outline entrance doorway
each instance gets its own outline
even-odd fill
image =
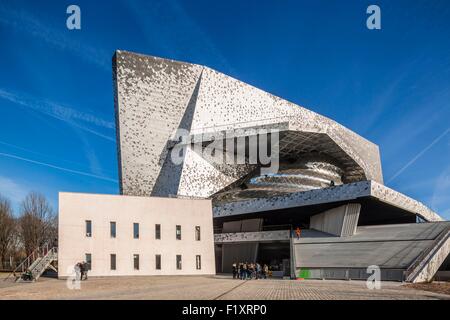
[[[290,276],[290,244],[287,242],[278,242],[274,243],[260,243],[258,248],[257,261],[262,265],[267,264],[272,272],[273,276],[276,277]]]

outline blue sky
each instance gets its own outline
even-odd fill
[[[10,198],[16,208],[21,199],[31,190],[43,192],[57,208],[57,191],[118,193],[111,59],[116,48],[206,65],[336,120],[380,146],[386,185],[418,199],[450,219],[450,5],[449,1],[344,1],[340,0],[282,1],[115,1],[41,1],[1,0],[0,9],[0,193]],[[75,3],[81,7],[81,30],[67,30],[66,25],[66,7]],[[382,30],[366,29],[366,9],[372,3],[381,7]]]

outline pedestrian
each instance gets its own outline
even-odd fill
[[[249,263],[247,265],[247,279],[251,280],[252,274],[252,265],[253,264]]]
[[[269,265],[265,264],[264,263],[263,270],[264,279],[267,279],[268,272],[269,272],[268,266]]]
[[[84,262],[80,262],[79,264],[80,270],[80,280],[83,281],[84,276],[85,272],[84,268],[85,268]]]
[[[298,241],[300,238],[301,234],[301,230],[298,226],[295,231],[297,239]]]
[[[246,279],[248,275],[248,265],[246,261],[243,265],[243,275],[242,280],[246,280]]]
[[[87,274],[88,270],[88,264],[84,261],[80,263],[81,280],[87,280],[88,278]]]
[[[237,273],[237,264],[235,263],[232,264],[232,269],[233,279],[236,279]]]
[[[83,266],[85,279],[83,280],[87,280],[88,278],[88,271],[90,266],[87,262],[83,262]]]
[[[258,263],[256,263],[256,279],[259,279],[261,276],[261,265]]]

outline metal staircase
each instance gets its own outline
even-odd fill
[[[39,247],[33,251],[30,255],[5,278],[4,281],[13,279],[13,281],[18,282],[26,282],[26,280],[23,280],[22,275],[28,270],[32,273],[32,281],[38,280],[41,275],[49,268],[56,270],[51,264],[58,259],[58,254],[57,247],[46,244],[46,245]]]

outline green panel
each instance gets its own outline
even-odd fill
[[[302,268],[297,270],[297,278],[301,278],[306,279],[310,278],[310,270],[306,268]]]

